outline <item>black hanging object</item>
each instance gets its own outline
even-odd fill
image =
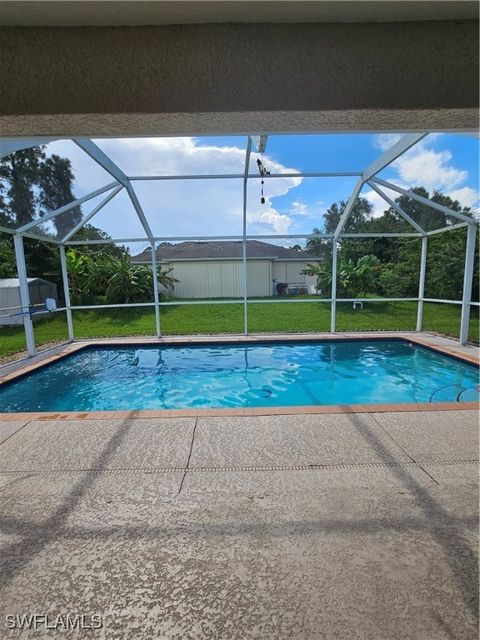
[[[264,196],[264,191],[263,187],[264,183],[264,179],[263,178],[270,175],[270,172],[266,170],[265,166],[260,158],[257,158],[257,164],[260,175],[262,179],[261,182],[261,204],[265,204],[266,200]]]

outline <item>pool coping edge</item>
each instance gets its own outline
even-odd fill
[[[475,402],[462,402],[460,403],[428,403],[333,405],[294,406],[274,407],[270,408],[258,407],[230,409],[198,409],[152,410],[106,411],[79,412],[48,412],[26,413],[0,413],[0,420],[7,422],[16,421],[44,421],[138,419],[159,418],[226,417],[289,415],[322,415],[364,413],[370,414],[379,413],[465,411],[479,410],[479,404]]]

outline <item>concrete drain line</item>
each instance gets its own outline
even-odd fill
[[[205,467],[164,467],[142,468],[90,468],[43,470],[16,470],[0,472],[0,476],[37,476],[41,475],[48,476],[65,476],[92,472],[110,474],[143,474],[192,473],[233,472],[263,472],[286,471],[325,471],[339,469],[366,469],[416,466],[420,463],[424,466],[445,466],[479,464],[479,459],[455,459],[453,460],[438,460],[422,461],[424,460],[397,462],[346,463],[326,464],[294,465],[256,465]]]

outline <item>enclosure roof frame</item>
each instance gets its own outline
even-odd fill
[[[113,182],[91,192],[16,229],[0,225],[0,231],[18,236],[33,237],[37,239],[62,245],[80,244],[84,245],[114,242],[155,242],[175,239],[155,236],[151,229],[140,202],[131,182],[139,181],[240,179],[247,183],[249,179],[258,178],[258,174],[250,173],[246,165],[243,173],[227,174],[197,174],[128,176],[91,138],[70,138],[78,147],[114,178]],[[357,181],[352,191],[333,235],[334,239],[359,235],[354,232],[345,234],[343,232],[363,187],[367,185],[374,191],[413,228],[413,232],[398,234],[398,237],[419,236],[431,235],[417,223],[391,198],[380,187],[386,188],[411,198],[424,205],[457,219],[464,225],[476,224],[474,219],[421,196],[410,190],[379,178],[377,174],[390,165],[428,135],[428,131],[421,132],[405,134],[394,144],[362,171],[336,172],[311,172],[293,171],[266,175],[264,179],[287,178],[312,178],[357,177]],[[135,212],[145,233],[145,238],[128,238],[99,240],[73,240],[74,235],[79,231],[109,202],[123,189],[125,189]],[[108,191],[106,198],[99,204],[62,238],[56,239],[47,236],[43,237],[32,234],[32,229],[60,215]],[[24,138],[0,140],[0,158],[19,150],[50,142],[51,139]],[[247,144],[251,146],[256,138],[258,152],[265,152],[269,136],[264,134],[252,134],[247,137]],[[300,235],[292,234],[281,237],[287,238],[316,236],[314,234]],[[448,225],[435,231],[435,233],[448,230],[459,225]],[[359,237],[369,237],[362,233]],[[272,235],[271,238],[282,236]],[[380,236],[375,232],[374,237]]]

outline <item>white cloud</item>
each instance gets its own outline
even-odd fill
[[[477,216],[480,214],[480,210],[477,205],[480,200],[480,194],[473,188],[467,186],[451,191],[445,191],[445,195],[449,196],[452,200],[456,200],[464,207],[470,207]],[[382,216],[389,206],[383,198],[373,190],[369,190],[361,193],[361,197],[365,198],[373,205],[372,217],[377,218]],[[399,196],[399,194],[386,188],[382,187],[382,190],[393,200]],[[405,189],[410,188],[406,185],[396,183],[401,187]]]
[[[480,199],[480,194],[474,189],[470,187],[466,186],[449,192],[446,194],[453,200],[457,200],[462,206],[466,207],[475,208]]]
[[[425,146],[425,144],[419,143],[394,162],[392,166],[396,171],[402,181],[412,186],[424,186],[427,190],[431,191],[435,189],[440,190],[451,189],[463,183],[468,177],[468,172],[457,168],[451,164],[452,154],[448,151],[436,151]]]
[[[305,203],[301,201],[294,201],[293,203],[292,201],[292,206],[290,211],[291,215],[298,216],[309,216],[308,205]]]
[[[418,143],[389,166],[385,171],[394,173],[391,181],[406,189],[412,188],[416,186],[423,186],[431,193],[436,190],[441,191],[455,200],[459,201],[461,205],[474,208],[479,199],[478,190],[465,184],[469,177],[469,172],[454,165],[452,152],[445,150],[436,150],[431,146],[443,133],[432,133]],[[385,151],[400,138],[400,134],[382,134],[376,136],[374,144]],[[374,205],[374,216],[380,216],[383,212],[382,200],[373,190],[362,194]],[[399,196],[395,193],[389,194],[394,198]]]
[[[155,235],[162,236],[242,235],[242,214],[243,180],[235,179],[176,181],[135,181],[133,184]],[[206,174],[244,174],[245,138],[232,139],[222,146],[191,137],[177,138],[146,138],[97,140],[97,144],[129,175]],[[317,227],[323,219],[325,203],[309,197],[303,198],[291,191],[302,184],[302,178],[266,178],[264,182],[265,205],[260,203],[261,191],[260,177],[249,180],[247,202],[248,234],[284,234],[303,231],[310,220],[314,220]],[[473,185],[467,186],[468,172],[457,167],[449,150],[437,151],[432,146],[438,135],[429,135],[386,169],[393,182],[406,188],[422,185],[430,191],[437,189],[458,200],[465,206],[475,206],[478,202],[478,194]],[[71,141],[59,141],[49,145],[47,151],[71,158],[76,179],[75,194],[80,196],[111,181],[111,177]],[[92,221],[114,237],[141,236],[143,232],[126,194],[122,192]],[[374,191],[366,191],[361,194],[373,204],[373,216],[381,216],[388,206]],[[285,166],[266,155],[263,159],[267,169],[273,173],[295,173],[295,169]],[[402,134],[380,134],[373,143],[380,149],[387,149],[400,138]],[[259,154],[252,153],[249,171],[253,174],[258,175],[256,160]],[[397,193],[387,192],[395,200]],[[332,201],[341,198],[332,193]],[[83,211],[88,212],[90,208],[86,204]],[[287,201],[285,207],[278,203]]]
[[[362,191],[360,196],[368,200],[371,204],[373,206],[372,215],[373,218],[381,217],[384,213],[384,212],[390,208],[390,206],[375,190]],[[381,187],[382,190],[390,199],[395,200],[399,195],[398,193],[387,188]],[[407,187],[403,185],[397,185],[406,189]]]
[[[239,179],[151,181],[136,181],[132,183],[154,234],[160,236],[242,235],[243,181]],[[243,174],[245,158],[244,138],[239,138],[239,146],[206,144],[196,138],[184,137],[180,138],[148,138],[96,140],[97,145],[129,176],[204,174]],[[272,199],[287,194],[302,183],[302,178],[265,178],[264,190],[266,202],[262,205],[260,201],[260,179],[251,179],[248,186],[247,215],[249,233],[287,234],[292,223],[291,215],[301,215],[301,207],[293,208],[291,212],[279,212],[272,204]],[[71,158],[76,179],[75,194],[80,196],[111,181],[111,177],[74,144],[68,141],[50,144],[47,151]],[[114,237],[139,236],[139,222],[127,197],[118,196],[91,220]],[[295,171],[265,156],[264,162],[268,170],[275,174]],[[256,153],[251,155],[250,172],[257,174]]]
[[[410,187],[423,186],[429,191],[438,190],[451,190],[461,185],[468,177],[468,172],[453,166],[451,152],[447,150],[439,151],[434,150],[431,145],[443,134],[439,133],[432,133],[415,145],[387,167],[387,171],[393,169],[403,183]],[[378,134],[374,140],[374,145],[384,151],[388,149],[401,139],[404,134]]]
[[[371,190],[370,191],[362,192],[360,197],[367,199],[373,208],[372,213],[372,217],[381,217],[385,210],[389,209],[389,206],[382,197],[378,195],[375,191]]]
[[[247,220],[250,224],[254,224],[256,228],[255,231],[250,230],[250,233],[265,232],[266,230],[261,228],[262,224],[271,227],[271,231],[278,234],[288,234],[292,222],[289,216],[279,213],[270,206],[269,208],[254,217],[250,215],[247,216]]]

